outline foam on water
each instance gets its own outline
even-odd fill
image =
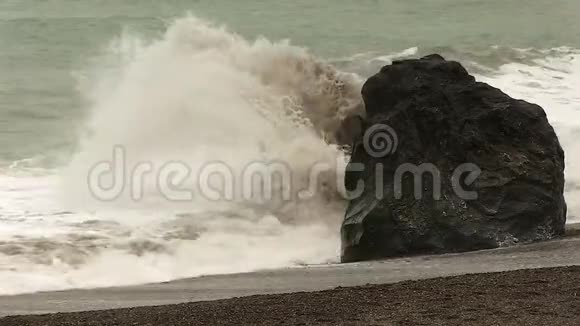
[[[0,281],[0,295],[74,288],[85,288],[158,282],[187,277],[336,262],[339,248],[339,227],[346,204],[337,191],[344,154],[334,143],[337,130],[345,117],[362,110],[359,93],[362,79],[394,59],[419,55],[417,47],[393,54],[362,54],[332,62],[343,69],[357,72],[360,76],[339,71],[303,49],[284,42],[271,42],[262,38],[251,42],[223,29],[191,17],[174,22],[162,38],[151,42],[125,33],[113,41],[104,55],[95,58],[87,70],[79,74],[79,90],[85,95],[91,114],[77,153],[67,167],[58,173],[31,169],[21,161],[0,172]],[[221,161],[237,173],[253,162],[283,162],[291,168],[294,191],[309,186],[311,166],[322,163],[332,168],[320,177],[318,190],[312,198],[258,202],[237,197],[231,201],[214,201],[198,196],[187,202],[170,201],[163,197],[153,179],[143,182],[145,198],[135,201],[126,191],[114,201],[98,201],[87,188],[87,173],[97,162],[110,159],[114,145],[120,145],[126,150],[128,170],[142,162],[149,162],[158,170],[166,161],[180,161],[196,171],[209,162]],[[580,147],[574,143],[579,130],[580,97],[577,92],[580,81],[580,51],[564,48],[551,50],[533,59],[480,68],[478,78],[502,89],[511,95],[543,105],[556,129],[567,153],[567,195],[572,220],[580,213],[578,204],[580,176],[575,170],[580,161]],[[194,181],[190,180],[180,185],[194,188]]]
[[[72,212],[62,210],[63,206],[58,204],[58,180],[54,177],[3,177],[0,193],[3,199],[0,211],[0,279],[0,294],[14,294],[38,291],[137,284],[210,274],[221,274],[250,271],[258,269],[298,266],[305,264],[335,262],[337,253],[337,231],[325,223],[304,223],[297,225],[283,224],[277,217],[253,210],[241,208],[235,211],[202,211],[177,214],[167,209],[123,209],[116,207],[91,212],[79,210]]]
[[[282,42],[275,43],[262,39],[250,42],[220,27],[189,17],[174,22],[162,39],[148,43],[127,34],[113,42],[109,50],[82,78],[79,87],[86,95],[92,113],[79,151],[57,181],[48,188],[51,192],[38,197],[59,203],[56,214],[37,205],[36,200],[28,202],[41,216],[15,204],[35,194],[24,187],[14,196],[22,196],[9,204],[23,222],[16,228],[41,230],[44,224],[50,225],[56,232],[26,232],[16,229],[9,231],[0,247],[0,276],[5,281],[0,286],[0,293],[7,293],[156,282],[205,274],[230,273],[337,261],[339,245],[339,227],[345,204],[337,192],[337,164],[345,162],[344,153],[333,143],[342,120],[348,115],[361,112],[360,79],[352,74],[341,73],[301,48]],[[222,162],[238,175],[251,163],[282,162],[291,170],[292,196],[289,200],[277,198],[265,202],[236,197],[232,200],[215,202],[198,195],[188,202],[167,200],[160,192],[154,174],[143,183],[145,198],[136,201],[128,192],[111,201],[101,201],[87,188],[87,175],[94,164],[111,159],[113,146],[121,146],[127,156],[127,172],[145,161],[160,170],[166,162],[179,162],[191,168],[192,179],[182,184],[184,188],[195,189],[195,172],[210,162]],[[322,186],[307,200],[297,198],[298,191],[310,188],[311,167],[324,163],[330,170],[315,180]],[[9,182],[36,182],[27,179]],[[275,188],[276,195],[285,190]]]

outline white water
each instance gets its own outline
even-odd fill
[[[319,178],[320,189],[311,200],[274,200],[265,203],[243,200],[236,196],[234,201],[212,202],[197,194],[193,200],[175,202],[162,197],[153,176],[144,180],[144,199],[135,202],[127,191],[110,203],[94,198],[87,188],[87,173],[96,163],[111,159],[113,146],[121,145],[126,152],[128,171],[142,162],[152,163],[157,172],[165,162],[176,161],[187,164],[193,171],[183,188],[194,189],[198,169],[211,162],[223,162],[239,175],[249,163],[279,161],[291,167],[293,194],[308,187],[311,166],[323,163],[336,170],[336,163],[345,161],[341,151],[323,139],[332,140],[343,118],[360,109],[360,79],[336,71],[299,48],[285,42],[273,43],[263,39],[252,42],[193,18],[176,21],[162,39],[146,45],[137,38],[126,35],[113,42],[108,52],[83,77],[79,87],[86,95],[92,114],[79,151],[60,178],[52,177],[38,188],[30,186],[40,180],[33,178],[11,178],[4,192],[15,197],[8,204],[16,222],[4,217],[3,223],[14,226],[1,235],[0,255],[0,293],[9,294],[32,291],[146,283],[209,274],[242,272],[251,270],[333,262],[337,261],[339,245],[339,227],[345,205],[336,192],[336,173],[332,170]],[[41,205],[34,197],[48,202],[48,206]],[[30,235],[21,229],[37,229]],[[16,181],[25,186],[13,188]]]
[[[124,35],[113,41],[105,54],[94,59],[94,64],[80,75],[79,88],[86,96],[91,115],[78,151],[68,167],[57,175],[15,168],[0,175],[0,295],[72,288],[85,288],[165,281],[177,278],[334,262],[338,259],[339,227],[344,211],[344,202],[336,193],[336,170],[322,177],[315,197],[310,200],[274,201],[263,203],[248,201],[213,202],[198,196],[187,202],[171,202],[161,196],[153,179],[145,179],[145,198],[134,202],[126,190],[115,202],[101,202],[92,197],[86,184],[88,170],[100,161],[111,159],[113,145],[122,145],[126,151],[129,168],[143,161],[152,163],[157,171],[168,160],[185,161],[195,172],[209,162],[222,161],[238,173],[250,162],[282,161],[291,166],[294,191],[308,187],[310,167],[319,162],[334,166],[345,158],[339,149],[323,140],[333,141],[334,133],[345,116],[360,109],[360,78],[338,72],[304,50],[285,43],[273,43],[262,39],[252,43],[192,17],[174,22],[162,39],[149,43],[134,36]],[[559,49],[534,62],[509,64],[478,77],[510,94],[543,105],[556,129],[567,152],[568,201],[572,218],[580,209],[575,203],[580,175],[574,172],[580,158],[574,140],[579,127],[580,99],[575,89],[580,85],[579,55],[572,50]],[[395,55],[382,55],[374,61],[389,61],[394,57],[414,55],[418,49],[410,49]],[[188,180],[181,187],[194,187],[195,180]]]

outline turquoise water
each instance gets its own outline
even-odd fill
[[[332,134],[343,118],[361,108],[360,83],[393,60],[437,52],[460,61],[478,78],[512,95],[544,106],[566,152],[567,197],[570,221],[580,217],[580,40],[580,3],[576,0],[436,0],[323,0],[276,1],[14,0],[0,1],[0,281],[0,294],[160,282],[184,277],[337,262],[340,227],[346,204],[335,192],[345,154],[319,136]],[[203,198],[178,203],[161,196],[157,182],[149,179],[140,187],[149,197],[142,201],[122,196],[112,201],[100,201],[87,185],[89,172],[97,163],[110,160],[115,145],[123,145],[131,164],[151,163],[158,168],[169,161],[180,161],[194,168],[213,162],[223,162],[237,170],[256,160],[268,159],[288,163],[297,181],[309,180],[311,168],[320,163],[332,165],[332,172],[312,201],[292,200],[280,208],[274,200],[259,206],[250,201],[209,202]],[[288,38],[293,46],[277,41]]]
[[[388,54],[416,46],[424,53],[436,51],[455,55],[460,58],[471,57],[489,63],[504,62],[509,51],[489,51],[490,46],[497,45],[509,48],[527,48],[546,49],[563,46],[580,48],[580,3],[574,0],[494,1],[467,0],[417,1],[387,0],[337,1],[333,0],[299,1],[138,1],[17,0],[0,2],[0,160],[9,162],[59,152],[70,152],[77,139],[79,123],[87,113],[77,89],[79,73],[91,65],[91,59],[98,55],[111,39],[128,32],[148,38],[160,35],[174,17],[182,16],[189,12],[228,26],[232,30],[251,39],[261,35],[273,40],[287,38],[325,58],[340,58],[362,53]]]

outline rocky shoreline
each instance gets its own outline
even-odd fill
[[[0,326],[53,325],[577,325],[580,308],[580,256],[577,252],[579,240],[575,232],[565,239],[567,210],[564,194],[564,153],[543,109],[537,105],[511,98],[499,90],[475,80],[459,63],[446,60],[437,54],[418,59],[397,61],[369,79],[362,89],[367,116],[345,121],[346,134],[353,136],[350,166],[361,165],[367,169],[347,168],[345,180],[348,191],[365,184],[359,196],[350,200],[342,228],[342,263],[373,261],[357,264],[322,267],[291,272],[271,271],[272,279],[260,278],[261,273],[233,276],[212,284],[210,279],[173,283],[164,289],[147,287],[104,290],[105,302],[112,305],[95,308],[79,302],[78,292],[0,297],[0,308],[9,306],[8,301],[22,300],[29,310],[11,310],[0,315],[76,311],[67,313],[13,316],[0,319]],[[47,310],[33,310],[31,301],[38,305],[46,295],[55,295]],[[199,296],[196,286],[213,295],[222,292],[224,296],[194,300],[190,295]],[[256,279],[254,284],[242,281],[241,294],[232,294],[236,278]],[[84,294],[93,305],[99,292],[90,290]],[[121,305],[123,295],[138,303]],[[64,307],[67,302],[76,304],[77,308]],[[154,302],[164,296],[171,301]],[[445,256],[420,256],[433,254],[449,254]],[[477,250],[500,248],[483,253]]]

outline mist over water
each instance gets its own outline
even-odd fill
[[[348,159],[337,144],[336,133],[344,117],[362,112],[360,88],[365,79],[393,60],[438,52],[451,59],[459,59],[479,79],[500,88],[512,96],[543,105],[567,153],[567,194],[571,221],[580,213],[577,203],[580,180],[576,167],[580,164],[579,147],[575,142],[579,129],[580,50],[539,46],[527,49],[481,46],[466,50],[455,47],[431,47],[420,43],[394,51],[352,52],[329,56],[316,55],[314,50],[264,38],[243,37],[222,27],[190,15],[166,22],[166,31],[152,38],[127,29],[111,39],[103,39],[104,50],[94,52],[78,69],[71,69],[77,103],[58,102],[69,111],[72,104],[82,108],[82,114],[60,113],[76,123],[68,123],[74,146],[51,134],[45,145],[4,147],[21,149],[0,156],[0,280],[0,295],[61,289],[137,284],[204,275],[338,262],[339,228],[346,204],[337,190],[342,172],[340,164]],[[294,191],[309,187],[311,166],[323,163],[332,168],[320,176],[314,198],[257,202],[236,197],[234,201],[212,201],[197,195],[193,200],[178,202],[163,198],[152,175],[143,181],[144,199],[133,201],[127,188],[115,201],[96,200],[87,187],[87,173],[96,163],[111,159],[114,145],[121,145],[127,155],[127,171],[145,161],[158,170],[168,161],[186,162],[193,174],[209,162],[223,162],[237,174],[252,162],[282,161],[291,168]],[[28,111],[38,122],[39,132],[53,128],[45,110]],[[195,177],[180,186],[195,189]]]
[[[207,163],[222,162],[234,170],[238,170],[253,162],[282,162],[290,166],[299,182],[312,166],[318,162],[336,165],[336,160],[342,153],[336,145],[335,137],[343,118],[364,112],[360,95],[361,79],[353,74],[342,73],[298,47],[293,47],[286,42],[272,43],[265,39],[249,42],[236,35],[195,18],[185,18],[175,22],[162,39],[142,48],[116,54],[131,57],[128,64],[118,67],[119,71],[107,71],[93,84],[98,86],[97,92],[90,94],[93,98],[87,138],[82,140],[79,152],[74,156],[67,172],[67,181],[78,182],[71,194],[82,194],[87,188],[86,181],[87,171],[98,162],[111,159],[113,146],[118,145],[124,149],[128,158],[127,170],[132,172],[137,163],[148,162],[158,168],[171,161],[186,163],[195,172]],[[119,42],[136,42],[130,39]]]

